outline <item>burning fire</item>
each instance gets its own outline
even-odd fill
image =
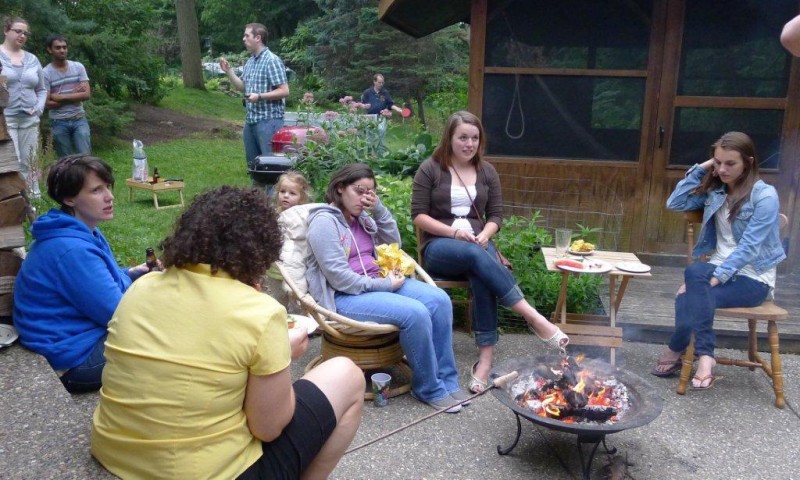
[[[520,378],[511,388],[511,394],[519,406],[532,411],[540,416],[557,419],[567,423],[588,422],[606,422],[615,423],[629,408],[628,392],[626,387],[612,375],[603,375],[580,365],[585,355],[580,355],[574,358],[563,359],[558,366],[553,367],[542,364],[537,366],[531,374]]]

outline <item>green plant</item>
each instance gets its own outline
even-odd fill
[[[98,85],[92,89],[92,97],[90,101],[84,103],[87,116],[90,122],[93,136],[102,137],[111,137],[119,133],[127,127],[133,119],[133,114],[127,110],[126,104],[109,96],[103,88]]]
[[[577,233],[573,234],[572,239],[582,239],[588,242],[596,244],[598,240],[598,234],[602,232],[602,228],[596,227],[590,227],[577,223],[577,226],[579,230]]]
[[[409,177],[405,177],[394,175],[376,175],[377,185],[377,192],[383,204],[393,215],[397,223],[402,243],[402,249],[416,260],[416,249],[417,245],[414,226],[411,217],[411,207],[410,203],[412,188],[412,179]]]
[[[551,272],[546,269],[543,256],[540,251],[541,246],[552,244],[552,236],[549,231],[540,225],[544,221],[540,211],[535,211],[530,219],[524,217],[514,216],[504,219],[503,227],[494,238],[498,248],[511,262],[514,268],[514,275],[526,299],[535,306],[540,313],[547,317],[551,315],[555,307],[563,276],[557,272]],[[599,275],[581,275],[569,280],[567,294],[567,307],[570,312],[582,313],[594,311],[598,305],[597,290],[602,280]],[[504,310],[501,316],[501,326],[507,329],[525,329],[525,321],[509,310]]]

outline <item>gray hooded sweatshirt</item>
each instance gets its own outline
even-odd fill
[[[308,243],[310,250],[306,275],[310,294],[320,305],[332,311],[336,312],[334,296],[336,292],[354,295],[372,291],[392,291],[392,283],[390,278],[373,278],[354,272],[347,261],[353,241],[353,235],[343,214],[338,208],[331,205],[323,205],[310,211],[308,218]],[[379,200],[371,216],[365,213],[361,214],[358,219],[362,227],[372,238],[375,245],[401,242],[396,222],[384,205]]]

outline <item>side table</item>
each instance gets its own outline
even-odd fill
[[[182,191],[185,185],[183,181],[164,181],[153,184],[148,182],[139,182],[132,179],[127,179],[126,184],[129,189],[129,202],[132,201],[132,193],[134,189],[146,191],[152,193],[154,206],[157,210],[161,209],[184,206],[184,200]],[[160,206],[158,202],[158,193],[177,191],[179,195],[180,203],[172,205]]]

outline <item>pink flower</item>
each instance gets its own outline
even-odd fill
[[[337,130],[337,135],[339,136],[343,136],[347,133],[343,130],[339,130],[338,132]]]
[[[347,106],[350,111],[351,112],[355,112],[358,108],[358,104],[354,102],[352,102],[347,105]]]
[[[348,128],[347,131],[348,134],[354,135],[359,131],[356,128],[352,127],[350,128]]]
[[[344,105],[347,105],[353,102],[353,97],[351,96],[347,96],[340,98],[339,102]]]
[[[325,120],[330,121],[332,121],[339,117],[338,113],[334,111],[326,111],[323,115]]]
[[[301,101],[302,103],[309,104],[314,103],[315,99],[313,93],[309,92],[305,92]]]

